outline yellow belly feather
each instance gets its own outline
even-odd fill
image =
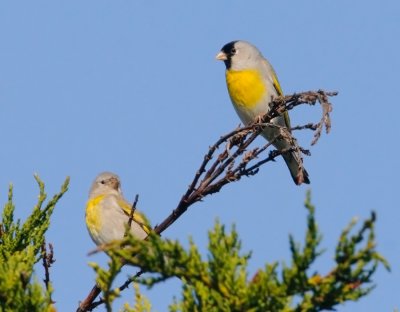
[[[264,95],[265,95],[266,89],[264,82],[260,73],[256,70],[240,70],[242,71],[226,70],[226,78],[228,90],[230,96],[233,103],[238,106],[241,106],[247,109],[250,109],[257,105]]]
[[[91,199],[87,202],[86,211],[86,222],[90,232],[94,234],[93,231],[97,232],[96,235],[99,232],[102,224],[100,215],[101,213],[99,207],[99,203],[103,200],[104,196],[105,195],[100,195],[96,197]]]

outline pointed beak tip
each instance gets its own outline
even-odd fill
[[[221,52],[218,53],[215,58],[217,59],[215,60],[219,60],[223,61],[227,60],[227,57],[225,53],[221,51]]]

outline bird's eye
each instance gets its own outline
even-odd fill
[[[233,48],[231,50],[231,54],[233,55],[237,53],[235,52],[237,52],[235,48]]]
[[[105,184],[105,180],[101,180],[100,182],[101,184]]]

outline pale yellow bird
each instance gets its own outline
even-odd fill
[[[115,174],[110,172],[103,172],[97,176],[92,185],[89,194],[89,198],[86,207],[86,223],[90,236],[96,245],[100,245],[109,243],[114,240],[121,240],[124,236],[127,227],[132,206],[124,198],[121,189],[121,185],[119,177]],[[148,235],[150,231],[150,227],[146,223],[144,217],[136,210],[134,213],[130,229],[131,234],[140,239],[145,239]]]

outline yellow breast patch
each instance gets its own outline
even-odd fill
[[[230,70],[226,70],[226,80],[229,94],[233,103],[239,106],[243,106],[248,109],[254,107],[262,98],[265,95],[266,89],[264,82],[260,73],[256,70],[242,70],[238,71]]]
[[[91,199],[87,202],[86,211],[86,223],[88,227],[90,232],[94,231],[98,233],[102,225],[101,218],[100,213],[101,215],[99,204],[103,199],[105,195],[100,195]]]

